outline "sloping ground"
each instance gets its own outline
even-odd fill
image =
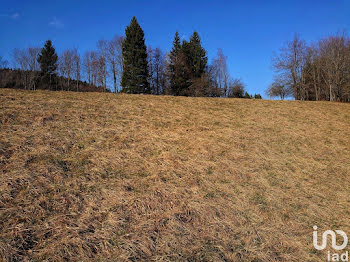
[[[318,225],[320,232],[327,229],[340,229],[350,234],[350,104],[323,102],[266,101],[237,99],[219,99],[38,91],[34,92],[1,89],[0,97],[0,257],[7,261],[33,260],[66,261],[108,260],[211,261],[326,261],[326,251],[315,251],[312,242],[313,225]]]

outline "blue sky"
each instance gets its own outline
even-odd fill
[[[58,53],[67,48],[77,47],[81,53],[89,49],[95,49],[97,39],[108,39],[115,35],[124,34],[124,29],[134,14],[145,32],[146,44],[154,47],[159,47],[166,51],[170,50],[175,31],[178,30],[181,37],[188,38],[195,29],[199,32],[204,46],[208,52],[209,61],[215,56],[218,48],[222,48],[228,59],[228,64],[231,75],[235,77],[240,77],[246,83],[248,92],[253,93],[263,93],[266,88],[271,81],[273,73],[270,67],[271,56],[288,40],[292,39],[294,33],[298,33],[308,42],[345,30],[349,33],[350,25],[350,1],[343,0],[315,1],[269,1],[223,1],[219,0],[185,1],[181,0],[173,1],[130,0],[126,1],[87,1],[72,0],[52,1],[16,1],[0,0],[0,55],[10,60],[10,54],[14,47],[23,48],[30,46],[42,46],[47,39],[51,39]]]

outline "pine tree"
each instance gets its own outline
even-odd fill
[[[122,77],[121,84],[123,88],[122,92],[131,93],[150,93],[149,84],[147,80],[148,76],[147,49],[145,44],[144,33],[142,29],[134,16],[131,21],[129,26],[126,27],[125,33],[126,37],[123,43],[122,52],[124,60]]]
[[[176,32],[175,35],[173,42],[173,46],[169,56],[169,66],[168,64],[169,76],[171,94],[175,95],[179,95],[180,94],[181,86],[181,74],[182,72],[181,67],[181,63],[180,58],[181,58],[180,54],[182,46],[181,46],[179,34],[180,33]]]
[[[188,55],[188,61],[192,70],[192,78],[199,78],[205,71],[207,64],[208,59],[206,53],[205,49],[201,46],[201,41],[198,33],[195,30],[192,35],[188,44],[187,57]]]
[[[178,32],[176,32],[173,43],[173,46],[169,56],[170,60],[168,69],[169,71],[170,88],[173,95],[186,95],[184,96],[193,95],[189,88],[194,81],[195,80],[199,81],[195,81],[198,85],[201,81],[198,80],[206,72],[208,58],[207,57],[205,49],[201,45],[201,41],[199,36],[197,32],[194,32],[189,41],[183,40],[182,44],[180,44],[180,40]],[[205,93],[205,90],[202,90],[202,93]]]
[[[248,92],[245,92],[244,98],[251,99],[252,98],[251,95],[250,96]]]
[[[175,60],[181,49],[181,46],[180,39],[178,31],[176,31],[173,43],[173,47],[170,53],[171,58]]]
[[[49,87],[51,90],[51,84],[53,81],[55,77],[57,68],[57,63],[58,57],[55,50],[54,46],[52,44],[51,40],[47,40],[43,48],[42,48],[37,60],[40,63],[42,81],[45,85],[49,83]]]

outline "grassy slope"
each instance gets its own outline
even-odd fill
[[[262,101],[257,100],[168,97],[87,93],[2,90],[0,97],[0,257],[10,260],[21,258],[64,260],[113,259],[148,260],[267,261],[318,261],[325,258],[325,253],[315,252],[312,243],[312,227],[315,223],[322,230],[330,228],[343,230],[350,234],[350,105],[326,102]]]

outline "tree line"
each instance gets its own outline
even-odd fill
[[[14,49],[12,55],[13,69],[8,67],[9,63],[0,58],[0,87],[31,89],[67,90],[72,91],[108,91],[138,94],[197,96],[249,98],[261,98],[260,94],[251,95],[246,92],[244,83],[238,78],[232,78],[229,74],[227,64],[227,58],[219,48],[216,56],[209,64],[207,52],[202,45],[198,32],[194,31],[189,40],[181,40],[178,32],[175,33],[172,50],[168,53],[164,52],[159,48],[146,47],[144,32],[134,16],[125,30],[125,36],[116,36],[108,40],[99,40],[96,45],[96,49],[87,51],[81,56],[76,48],[66,49],[58,56],[52,42],[48,39],[43,48],[35,47],[30,47],[23,49]]]
[[[267,90],[267,95],[283,99],[288,96],[292,96],[297,100],[312,100],[316,101],[323,100],[331,101],[350,102],[350,38],[343,34],[329,36],[309,45],[296,34],[294,39],[286,43],[272,59],[272,66],[275,72],[274,80]]]

